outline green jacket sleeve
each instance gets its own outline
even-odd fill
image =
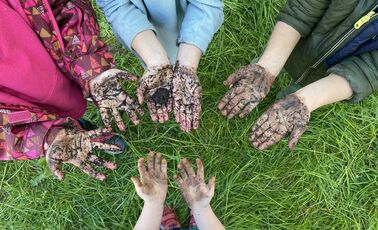
[[[354,103],[359,102],[371,94],[378,89],[378,50],[365,53],[358,56],[354,56],[347,58],[338,64],[330,68],[328,71],[329,74],[333,73],[341,76],[345,78],[350,84],[353,90],[353,97],[348,101]]]
[[[286,4],[279,14],[277,18],[278,21],[281,21],[289,25],[299,32],[302,37],[307,37],[315,27],[321,19],[325,13],[329,6],[332,0],[305,0],[307,1],[299,0],[288,0]]]

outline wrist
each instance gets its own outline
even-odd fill
[[[156,210],[161,210],[159,209],[164,208],[164,199],[163,201],[157,200],[153,200],[155,201],[144,201],[144,207]]]
[[[182,66],[196,70],[198,67],[200,59],[202,55],[202,51],[197,47],[193,45],[185,43],[181,43],[179,47],[179,49],[177,57],[177,63],[178,63]]]
[[[302,88],[300,89],[293,94],[307,107],[307,108],[310,113],[322,106],[320,102],[319,104],[319,101],[314,98],[316,98],[314,94],[315,93],[310,90],[305,88]]]
[[[193,213],[193,215],[204,213],[210,211],[212,211],[212,209],[209,203],[208,205],[204,206],[195,206],[191,207],[191,209]]]
[[[168,57],[165,55],[157,53],[150,56],[144,60],[143,60],[145,63],[147,68],[150,68],[158,66],[166,66],[171,64]]]
[[[271,59],[267,59],[270,61],[265,61],[265,60],[261,58],[256,64],[264,68],[266,72],[268,72],[274,79],[278,76],[281,71],[282,67],[281,67],[275,63]]]

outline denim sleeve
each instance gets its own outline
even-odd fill
[[[224,6],[223,0],[188,0],[188,4],[184,18],[181,28],[180,34],[177,41],[179,43],[186,43],[191,44],[197,46],[204,54],[214,35],[219,29],[223,22],[224,18],[223,8]]]
[[[132,50],[131,45],[133,40],[137,34],[143,31],[147,30],[151,30],[155,32],[155,28],[148,20],[146,11],[141,0],[133,1],[136,2],[140,1],[139,6],[135,5],[132,1],[128,0],[96,0],[98,5],[100,9],[104,12],[105,16],[118,40],[125,46],[131,50]]]

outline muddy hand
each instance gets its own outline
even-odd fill
[[[87,131],[81,131],[70,129],[64,129],[59,132],[52,143],[46,151],[46,158],[48,167],[59,180],[63,180],[64,176],[63,172],[61,170],[61,163],[69,163],[74,165],[85,173],[94,178],[102,181],[106,179],[105,175],[94,170],[91,165],[92,164],[113,170],[117,169],[117,165],[102,159],[90,153],[95,149],[111,151],[118,151],[120,150],[118,146],[108,144],[99,142],[94,142],[92,139],[110,134],[111,129],[107,128],[103,128],[86,132]]]
[[[218,107],[223,115],[228,117],[230,119],[239,114],[239,118],[243,118],[251,112],[266,96],[269,92],[272,85],[274,81],[275,77],[271,74],[264,68],[256,64],[251,64],[241,68],[229,77],[224,83],[227,86],[231,86],[230,90],[226,94],[220,102]]]
[[[188,132],[199,127],[200,114],[201,110],[201,85],[195,70],[181,65],[177,64],[175,70],[173,80],[173,88],[174,110],[175,120],[180,124],[180,128],[184,131]]]
[[[180,171],[181,177],[175,174],[174,178],[180,189],[184,198],[188,205],[192,210],[195,209],[207,207],[210,203],[211,200],[214,195],[215,185],[215,177],[211,177],[207,185],[205,182],[204,175],[204,169],[202,161],[198,159],[196,160],[197,164],[197,175],[192,166],[188,160],[184,158],[182,161],[182,163],[177,166]]]
[[[172,109],[172,85],[173,71],[171,65],[167,65],[165,66],[157,66],[148,68],[140,79],[137,91],[137,95],[140,105],[144,102],[146,96],[148,108],[149,108],[151,118],[154,122],[158,122],[163,123],[169,120],[169,114]]]
[[[308,109],[296,95],[292,94],[277,102],[268,109],[257,121],[252,128],[250,139],[251,144],[256,148],[263,150],[268,148],[281,140],[286,136],[291,133],[288,145],[291,150],[296,146],[301,136],[305,131],[310,117],[310,113]]]
[[[113,115],[115,121],[118,127],[121,131],[125,131],[125,126],[121,116],[119,110],[124,111],[128,114],[132,122],[136,125],[140,123],[138,116],[144,114],[143,110],[136,100],[135,100],[124,91],[121,86],[120,81],[122,79],[135,81],[137,78],[129,73],[116,69],[111,69],[104,72],[92,80],[91,81],[91,92],[93,100],[95,101],[100,111],[101,116],[105,126],[110,127],[111,125],[110,119],[109,112]]]
[[[144,158],[140,158],[138,161],[138,167],[140,178],[132,177],[131,179],[134,184],[136,190],[138,195],[146,202],[153,202],[164,203],[166,196],[168,187],[167,170],[167,161],[161,157],[160,153],[155,154],[155,153],[151,151],[148,156],[147,169],[145,165]]]

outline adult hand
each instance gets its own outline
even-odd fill
[[[163,123],[169,120],[169,114],[172,110],[172,85],[173,71],[171,65],[167,65],[163,66],[154,66],[148,68],[140,79],[137,91],[137,95],[140,105],[144,102],[145,97],[147,94],[147,103],[150,113],[151,119],[155,122],[160,121],[158,122]]]
[[[116,169],[117,165],[97,157],[91,153],[94,149],[98,149],[112,151],[118,151],[121,149],[117,146],[99,142],[95,140],[102,136],[111,134],[111,129],[107,128],[100,129],[89,131],[83,131],[65,128],[60,131],[46,151],[46,155],[47,165],[54,175],[60,180],[64,180],[64,175],[60,168],[62,163],[69,163],[74,165],[85,173],[94,178],[102,181],[106,179],[106,176],[94,170],[90,164],[91,163],[98,166],[102,166],[109,169],[114,170]]]
[[[175,119],[180,125],[181,130],[188,132],[199,127],[199,123],[201,108],[201,87],[200,82],[196,73],[195,69],[183,66],[178,63],[175,68],[173,80],[173,88],[174,110]]]
[[[110,121],[109,112],[112,114],[118,127],[121,131],[125,131],[125,126],[123,121],[120,115],[119,110],[125,111],[129,116],[132,122],[137,125],[140,121],[137,114],[142,115],[144,114],[143,110],[136,100],[135,100],[130,96],[123,90],[119,81],[122,79],[135,81],[137,78],[129,73],[116,69],[111,69],[104,72],[92,80],[91,81],[91,94],[93,99],[97,105],[100,111],[101,116],[105,126],[110,127],[111,123]]]
[[[198,159],[196,160],[197,164],[197,176],[188,160],[184,158],[181,165],[180,163],[178,166],[179,171],[180,169],[181,177],[175,174],[174,178],[180,189],[184,198],[188,205],[192,210],[205,208],[209,206],[211,200],[214,195],[215,185],[215,177],[211,177],[207,185],[205,182],[204,177],[204,170],[202,161]]]
[[[151,151],[148,156],[147,169],[144,162],[144,158],[140,158],[138,162],[138,167],[140,178],[132,177],[131,179],[134,184],[137,193],[145,202],[150,203],[164,203],[166,196],[168,187],[167,172],[167,161],[161,158],[160,152],[155,155],[155,153]]]
[[[223,115],[226,116],[230,119],[239,114],[239,118],[243,118],[247,115],[267,96],[274,81],[275,77],[271,74],[264,68],[259,65],[255,64],[251,64],[241,68],[230,76],[224,83],[227,86],[231,86],[230,90],[226,94],[220,102],[218,107]]]
[[[291,132],[291,134],[288,145],[291,150],[296,146],[301,136],[305,131],[310,117],[310,112],[306,105],[294,94],[292,94],[277,102],[268,109],[255,123],[252,128],[250,139],[251,144],[256,148],[263,150],[268,148],[281,140]]]

